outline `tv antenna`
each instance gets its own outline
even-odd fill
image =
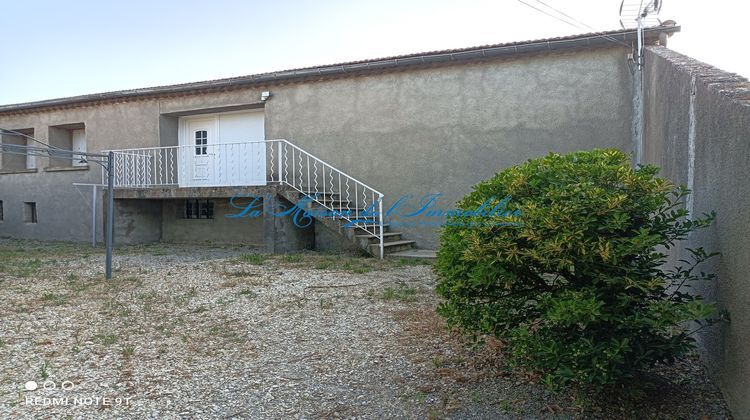
[[[644,27],[661,26],[661,22],[657,17],[663,4],[663,0],[622,0],[620,8],[620,23],[623,29],[631,29],[635,28],[637,31],[637,43],[638,41],[636,56],[633,60],[637,70],[641,70],[643,66],[643,47],[644,42],[643,31]]]

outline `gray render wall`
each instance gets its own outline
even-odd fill
[[[750,182],[750,83],[745,79],[716,69],[662,47],[648,47],[644,78],[645,100],[644,161],[660,166],[665,176],[680,184],[693,186],[693,214],[698,215],[712,211],[717,211],[717,219],[710,228],[696,233],[671,253],[673,262],[686,256],[685,248],[703,247],[707,250],[721,252],[721,256],[702,269],[719,274],[716,285],[698,287],[697,292],[709,300],[716,301],[731,312],[731,324],[705,330],[699,335],[700,350],[709,371],[719,384],[736,418],[750,418]]]
[[[117,200],[115,203],[114,214],[114,238],[118,245],[126,245],[145,244],[159,242],[162,237],[162,202],[158,200]]]
[[[539,57],[528,57],[488,64],[476,64],[344,79],[271,89],[274,95],[266,106],[266,130],[268,138],[285,138],[386,194],[386,208],[401,195],[415,195],[412,205],[424,194],[444,193],[443,207],[449,208],[475,184],[505,168],[551,152],[564,152],[610,146],[631,152],[632,82],[624,49],[609,49]],[[437,246],[436,228],[403,228],[408,239],[416,239],[418,247],[433,248]]]
[[[207,242],[222,243],[240,243],[251,246],[263,247],[263,218],[254,218],[232,219],[225,216],[237,214],[239,210],[231,207],[227,198],[223,198],[213,198],[214,206],[214,219],[184,219],[177,215],[183,212],[184,200],[164,200],[162,206],[163,210],[162,217],[162,240],[166,242],[185,243]]]
[[[386,207],[402,194],[444,193],[444,207],[449,207],[473,185],[504,168],[553,151],[562,152],[599,147],[616,147],[631,153],[632,77],[627,66],[625,48],[586,50],[370,75],[155,99],[145,99],[15,115],[0,115],[0,128],[34,128],[36,136],[45,141],[49,126],[84,122],[89,151],[176,144],[176,116],[191,114],[196,110],[257,104],[261,91],[270,90],[273,96],[265,105],[266,137],[287,139],[386,194]],[[91,234],[87,189],[83,199],[72,186],[72,182],[100,182],[100,169],[94,165],[87,171],[45,173],[45,159],[39,159],[39,173],[0,175],[0,200],[5,200],[6,218],[0,225],[0,235],[24,238],[88,241]],[[438,234],[435,228],[406,228],[406,237],[418,240],[419,247],[436,247]],[[19,222],[22,201],[37,201],[39,210],[39,223],[33,226]]]

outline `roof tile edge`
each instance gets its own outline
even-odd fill
[[[429,65],[457,63],[474,60],[484,60],[507,56],[521,55],[584,48],[617,46],[617,42],[627,43],[636,40],[636,31],[628,29],[551,38],[427,52],[294,69],[236,77],[180,84],[133,89],[91,94],[0,106],[0,115],[5,114],[22,113],[47,108],[55,109],[82,106],[93,103],[139,99],[185,94],[249,86],[275,84],[311,78],[327,78],[346,77],[380,70],[414,68]],[[646,41],[652,43],[657,41],[660,33],[672,33],[681,31],[679,26],[660,26],[645,29]]]

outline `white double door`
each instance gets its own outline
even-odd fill
[[[264,127],[264,115],[262,111],[249,112],[245,111],[217,114],[193,116],[180,118],[180,128],[178,162],[179,170],[179,183],[180,187],[213,186],[242,186],[266,184],[266,151]]]

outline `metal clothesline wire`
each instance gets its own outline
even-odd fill
[[[57,158],[64,156],[84,156],[89,157],[100,158],[102,159],[86,159],[81,162],[94,162],[104,166],[108,158],[108,155],[60,149],[51,150],[48,148],[9,144],[0,144],[0,150],[4,153],[20,155],[27,155]]]
[[[41,141],[30,135],[20,132],[16,130],[12,130],[1,128],[0,129],[0,135],[10,133],[11,135],[15,135],[24,137],[30,139],[47,147],[60,150],[66,150],[46,143]]]

